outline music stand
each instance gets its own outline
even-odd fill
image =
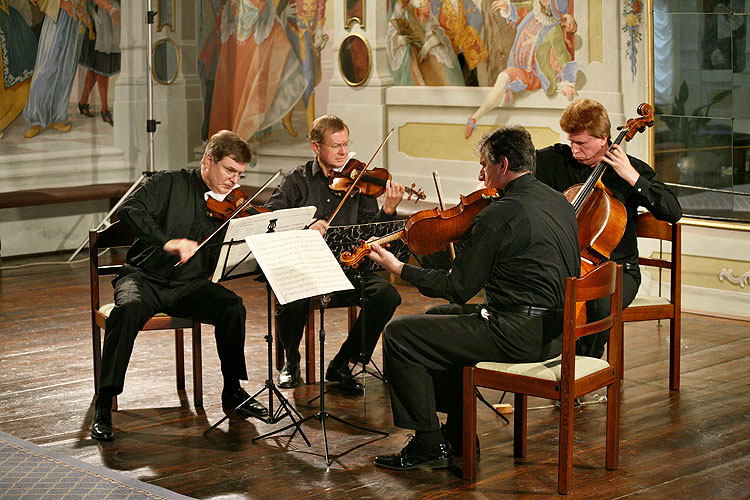
[[[306,225],[312,217],[313,206],[299,209],[281,210],[269,214],[265,213],[238,219],[232,220],[226,232],[213,278],[214,281],[221,281],[259,273],[257,263],[250,259],[251,253],[246,247],[242,248],[245,243],[244,239],[236,240],[240,234],[244,237],[261,232],[268,233],[284,229],[297,229]],[[273,377],[273,360],[272,353],[273,331],[271,286],[261,273],[257,280],[266,282],[267,298],[267,313],[268,319],[266,339],[268,355],[268,376],[263,387],[250,396],[204,432],[204,436],[233,415],[246,403],[268,390],[269,402],[268,417],[260,420],[270,424],[277,423],[288,416],[307,444],[312,445],[300,427],[302,416],[275,385]],[[274,395],[280,403],[278,409],[274,412]],[[265,231],[259,230],[266,224]]]
[[[319,334],[320,368],[322,374],[325,366],[325,308],[330,299],[329,294],[338,291],[353,289],[319,232],[308,230],[250,236],[247,241],[256,258],[258,264],[264,271],[279,300],[283,304],[296,300],[320,296],[320,327]],[[386,436],[388,433],[364,427],[347,421],[326,411],[325,406],[325,378],[321,376],[319,382],[320,394],[320,406],[317,412],[289,425],[253,438],[253,442],[285,431],[313,419],[320,421],[323,432],[326,464],[330,466],[326,425],[328,418],[357,429]],[[275,249],[284,247],[292,255],[285,255],[283,261],[275,254]]]

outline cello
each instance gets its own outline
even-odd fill
[[[584,183],[569,187],[564,194],[574,207],[578,224],[578,236],[581,253],[581,277],[602,262],[608,259],[621,240],[627,224],[627,213],[624,206],[602,183],[601,178],[608,165],[601,160]],[[654,125],[653,107],[646,103],[641,103],[636,110],[640,117],[628,119],[625,125],[617,128],[621,131],[608,149],[624,141],[629,141],[637,134]]]

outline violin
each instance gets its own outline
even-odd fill
[[[230,218],[239,218],[262,213],[270,212],[270,209],[250,203],[246,203],[250,198],[240,187],[236,187],[226,195],[223,201],[219,201],[211,197],[206,200],[207,209],[209,217],[215,218],[224,221]],[[240,212],[233,216],[244,203],[245,205],[244,210],[240,210]],[[251,212],[254,208],[255,212]]]
[[[612,196],[611,192],[601,183],[601,177],[608,165],[602,160],[583,184],[576,184],[567,189],[564,194],[574,207],[578,224],[579,245],[581,250],[581,276],[608,258],[619,243],[624,233],[627,222],[627,213],[623,204]],[[638,133],[654,125],[653,107],[646,103],[641,103],[636,110],[640,117],[629,119],[624,126],[617,127],[621,132],[613,142],[609,149],[625,140],[629,141]]]
[[[402,239],[413,253],[420,255],[428,255],[443,249],[450,243],[459,240],[466,232],[475,216],[488,206],[489,202],[499,197],[497,190],[493,188],[485,188],[474,192],[467,196],[460,196],[460,202],[455,206],[443,211],[437,208],[419,211],[408,218],[403,229],[374,240],[370,242],[361,241],[359,247],[351,252],[343,252],[339,258],[342,263],[356,268],[364,257],[371,253],[371,247],[372,243],[382,244],[397,240]]]
[[[366,168],[366,164],[358,160],[351,158],[340,172],[333,171],[329,177],[329,188],[334,192],[338,194],[347,192],[353,183]],[[385,191],[387,181],[392,179],[391,174],[385,168],[372,168],[362,175],[357,185],[360,193],[376,198],[382,195]],[[413,195],[416,202],[427,197],[421,189],[415,189],[415,183],[411,183],[411,187],[405,187],[405,191],[408,195],[407,199],[410,200]]]

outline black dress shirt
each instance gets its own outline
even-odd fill
[[[204,194],[209,191],[200,174],[200,169],[183,170],[158,172],[118,208],[118,217],[137,238],[127,253],[126,262],[129,268],[125,272],[137,270],[146,277],[162,284],[177,284],[208,277],[215,267],[223,234],[216,234],[212,242],[203,247],[185,265],[173,267],[179,260],[177,256],[166,252],[161,248],[169,239],[186,238],[200,243],[223,222],[208,216]]]
[[[641,174],[635,186],[631,186],[610,167],[605,170],[602,177],[602,182],[625,207],[627,212],[627,222],[623,237],[618,245],[613,251],[610,258],[620,264],[630,264],[637,265],[638,256],[636,227],[638,208],[642,206],[649,210],[658,219],[676,223],[681,218],[681,207],[676,197],[665,184],[659,181],[653,169],[643,161],[628,155],[631,165]],[[540,181],[561,192],[573,185],[585,182],[593,168],[579,163],[573,156],[570,146],[562,144],[557,144],[537,151],[537,161],[536,176]]]
[[[538,181],[533,174],[526,174],[510,182],[505,188],[502,198],[492,202],[474,218],[465,238],[465,245],[450,271],[420,268],[406,263],[400,277],[413,284],[426,296],[443,298],[459,304],[465,303],[484,287],[486,303],[490,309],[503,310],[503,306],[525,305],[557,309],[563,308],[565,280],[570,276],[578,276],[580,269],[580,255],[578,246],[576,217],[571,204],[561,195]]]
[[[272,210],[313,206],[317,209],[313,218],[327,220],[339,204],[342,196],[331,191],[328,186],[328,179],[324,174],[316,158],[285,173],[282,181],[264,206]],[[396,214],[390,215],[378,208],[378,204],[375,198],[356,192],[349,197],[331,223],[332,226],[345,225],[352,225],[393,220]]]

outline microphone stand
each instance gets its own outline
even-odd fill
[[[147,14],[146,18],[147,30],[147,117],[146,129],[148,137],[148,141],[147,170],[142,173],[126,192],[115,204],[94,229],[98,230],[110,225],[109,220],[126,199],[148,178],[154,174],[154,157],[153,140],[157,125],[162,122],[154,120],[153,113],[153,82],[152,67],[153,63],[152,46],[152,33],[154,21],[156,14],[152,7],[153,0],[147,0]],[[82,242],[66,262],[70,263],[85,246],[88,242],[88,235]]]

